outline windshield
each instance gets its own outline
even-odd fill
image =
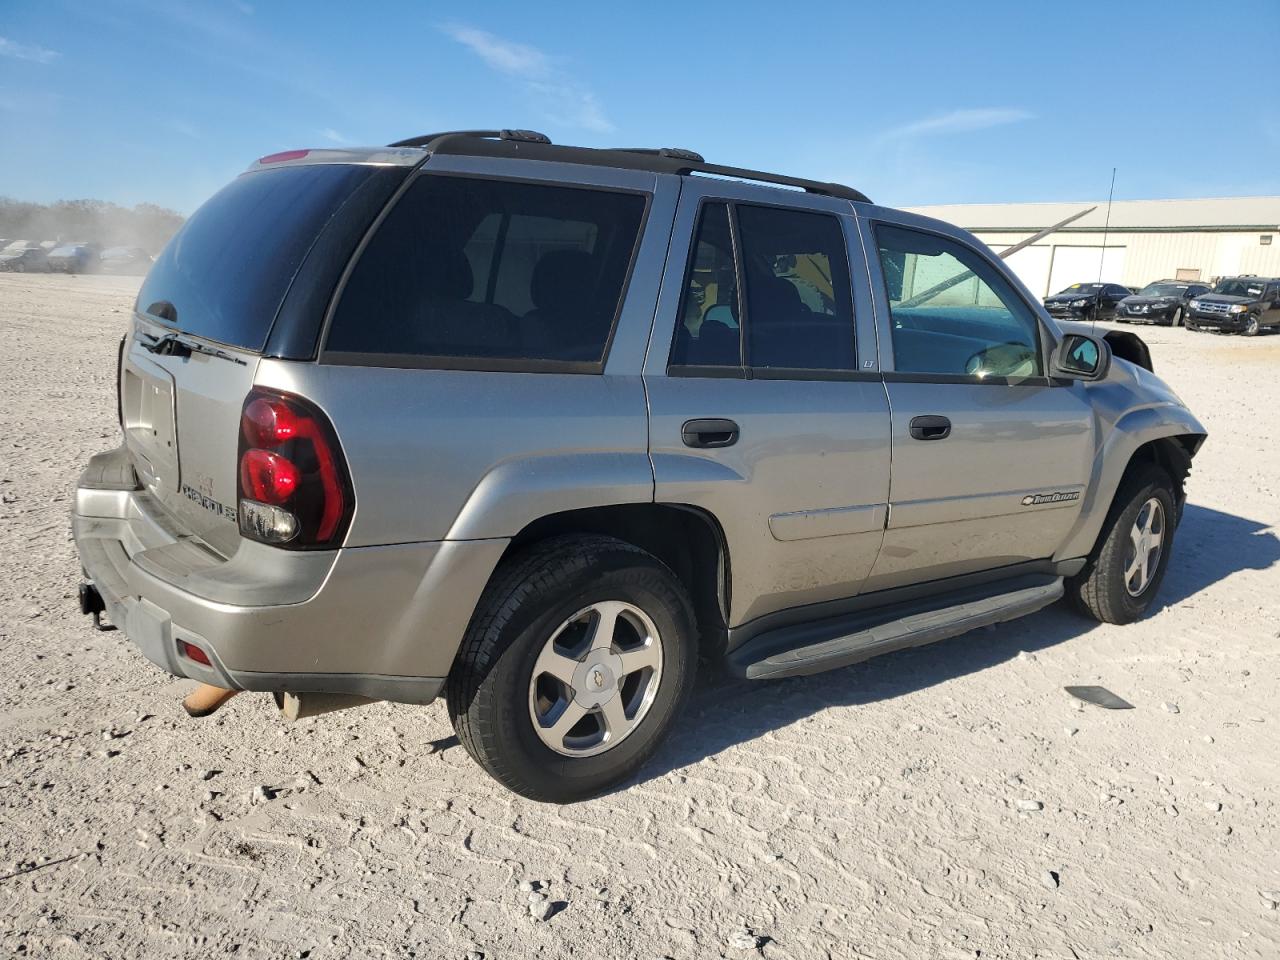
[[[18,253],[25,249],[27,245],[27,241],[14,241],[3,248],[3,253]]]
[[[55,248],[50,253],[51,256],[55,255],[60,256],[71,256],[76,254],[81,248],[77,245],[70,245]]]
[[[1256,298],[1262,296],[1263,285],[1259,282],[1253,280],[1237,279],[1226,279],[1221,281],[1213,288],[1212,293],[1232,296]]]
[[[264,347],[277,312],[300,265],[326,223],[347,198],[377,168],[350,164],[314,164],[290,166],[243,174],[208,200],[184,225],[156,259],[139,294],[136,309],[186,332],[222,343],[257,351]]]
[[[1102,289],[1102,283],[1075,283],[1060,292],[1058,295],[1086,295],[1097,292]]]
[[[1187,289],[1188,285],[1184,284],[1162,283],[1150,283],[1140,291],[1140,295],[1150,297],[1181,297]]]

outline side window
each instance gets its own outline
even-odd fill
[[[644,214],[645,201],[642,195],[478,178],[424,175],[413,184],[380,226],[353,271],[335,311],[325,349],[330,352],[405,355],[484,365],[484,360],[601,363],[618,312]]]
[[[681,321],[678,326],[669,363],[675,366],[740,367],[742,362],[736,270],[727,204],[709,203],[702,206],[692,254],[686,274],[680,309]]]
[[[670,361],[672,366],[741,368],[744,363],[754,370],[855,370],[854,337],[849,267],[839,219],[826,214],[751,205],[735,205],[742,259],[736,259],[729,205],[719,201],[703,205],[687,274]]]
[[[748,365],[755,370],[778,369],[854,371],[854,331],[849,270],[843,233],[838,218],[827,214],[760,206],[740,205],[736,208],[740,233],[746,298],[745,321]]]
[[[1043,375],[1038,322],[1033,312],[986,259],[965,245],[941,236],[882,224],[876,227],[877,244],[890,308],[895,367],[898,372],[973,377],[1023,378]]]

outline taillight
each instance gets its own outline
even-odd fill
[[[241,534],[253,540],[293,549],[325,548],[341,544],[355,504],[346,465],[331,424],[322,412],[310,402],[290,394],[256,388],[246,398],[242,411],[239,442],[238,485],[238,521]]]

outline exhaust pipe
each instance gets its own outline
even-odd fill
[[[182,700],[182,707],[190,717],[199,718],[210,716],[240,691],[220,687],[205,683],[201,683]]]
[[[377,700],[350,694],[324,693],[296,693],[276,690],[273,694],[274,701],[286,720],[295,721],[328,713],[378,702]]]

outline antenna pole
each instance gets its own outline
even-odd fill
[[[1104,267],[1105,255],[1109,230],[1109,222],[1114,192],[1116,173],[1116,168],[1113,166],[1110,188],[1105,216],[1102,250],[1099,267],[1098,282],[1102,282],[1102,276]]]

